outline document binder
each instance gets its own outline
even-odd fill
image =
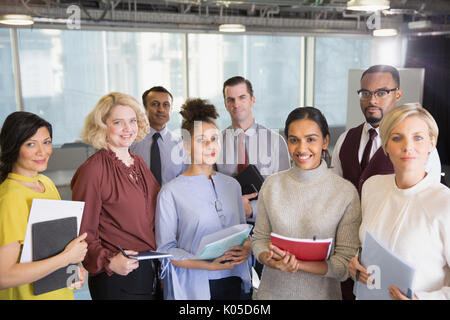
[[[366,285],[358,281],[354,286],[354,294],[360,300],[391,300],[388,289],[391,285],[395,285],[402,293],[410,298],[414,297],[413,287],[415,272],[415,268],[406,261],[398,256],[386,247],[368,230],[366,230],[361,257],[361,264],[366,267],[369,273],[373,272],[372,277],[376,283],[371,285]]]
[[[221,256],[226,252],[233,246],[239,246],[243,245],[246,241],[252,229],[252,226],[247,224],[240,224],[224,229],[223,229],[209,235],[204,236],[200,242],[195,259],[210,260],[215,259]]]
[[[271,241],[273,245],[283,250],[285,250],[295,255],[298,260],[307,261],[321,261],[326,260],[329,258],[331,251],[333,238],[323,239],[308,239],[290,238],[271,232]]]
[[[31,225],[32,235],[32,249],[33,261],[37,261],[49,258],[61,253],[70,242],[77,237],[77,217],[70,217],[66,218],[58,219],[43,222],[35,223]],[[68,283],[67,282],[72,273],[67,273],[68,270],[76,270],[76,264],[58,269],[45,277],[34,282],[34,294],[37,295],[67,287]],[[75,266],[74,268],[69,266]]]
[[[259,192],[264,181],[264,179],[255,165],[250,164],[241,172],[234,177],[240,183],[242,190],[242,195],[249,194],[256,192]]]

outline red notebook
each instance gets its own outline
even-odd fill
[[[272,244],[281,249],[289,252],[295,255],[298,260],[307,261],[322,261],[328,259],[331,251],[332,245],[332,238],[326,239],[305,239],[291,238],[279,235],[275,233],[271,233],[271,240]]]

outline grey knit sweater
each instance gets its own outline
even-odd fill
[[[264,266],[261,282],[256,295],[256,299],[341,299],[340,281],[346,280],[348,276],[348,262],[356,253],[359,242],[358,233],[361,220],[360,200],[356,189],[351,183],[337,175],[327,168],[326,164],[323,160],[318,168],[311,170],[302,170],[294,165],[291,169],[270,176],[264,183],[259,194],[258,210],[252,243],[253,254],[258,258],[261,253],[268,250],[271,231],[287,237],[302,238],[333,238],[333,247],[330,257],[327,261],[328,271],[326,275],[321,276],[299,271],[294,274],[274,269]]]

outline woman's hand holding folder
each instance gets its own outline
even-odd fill
[[[352,279],[356,282],[360,282],[366,285],[367,285],[368,281],[372,282],[373,284],[374,279],[369,277],[371,276],[368,272],[367,274],[367,269],[363,266],[361,264],[361,255],[360,250],[359,248],[357,255],[350,260],[349,265],[349,272]]]
[[[66,246],[64,251],[63,252],[66,256],[67,261],[67,265],[71,264],[75,264],[83,261],[85,256],[87,252],[87,243],[85,240],[87,236],[87,233],[83,233],[83,234],[74,239]]]
[[[246,217],[246,219],[250,219],[253,215],[253,209],[251,205],[250,200],[251,200],[258,196],[258,194],[259,193],[255,192],[254,193],[242,195],[242,198],[244,206]]]
[[[281,270],[281,271],[294,273],[298,271],[300,266],[300,262],[296,259],[295,255],[292,254],[286,251],[282,250],[275,246],[271,244],[269,244],[270,251],[266,251],[260,254],[259,257],[259,261],[271,268]]]
[[[298,260],[295,255],[285,250],[279,248],[271,243],[269,243],[269,252],[264,252],[260,254],[259,259],[260,261],[269,267],[277,269],[282,271],[294,273],[298,271],[302,271],[318,275],[324,275],[328,272],[328,267],[326,261],[306,261]]]
[[[77,267],[77,277],[75,282],[72,282],[69,288],[74,289],[78,289],[82,288],[87,277],[87,272],[85,268],[80,263]]]
[[[138,252],[130,250],[124,250],[124,252],[118,252],[110,261],[109,268],[115,273],[124,276],[128,275],[131,272],[139,267],[139,263],[137,259],[129,258],[127,257],[130,255],[136,255],[139,253]]]
[[[227,251],[224,255],[226,258],[227,256],[230,261],[233,261],[236,265],[244,263],[248,258],[251,253],[251,243],[249,237],[242,246],[235,246],[231,247],[229,251]]]

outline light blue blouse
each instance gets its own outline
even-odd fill
[[[167,252],[173,255],[173,260],[185,260],[194,259],[202,237],[228,227],[239,224],[245,223],[245,213],[241,196],[241,187],[235,179],[217,172],[210,181],[205,175],[189,176],[181,175],[163,186],[158,196],[155,221],[155,232],[158,251]],[[199,299],[206,300],[210,299],[209,280],[218,279],[234,276],[240,277],[243,281],[245,291],[249,292],[251,280],[248,261],[236,266],[231,270],[211,271],[176,267],[171,264],[169,259],[165,259],[162,264],[162,275],[164,286],[164,299],[181,299],[190,300]],[[216,206],[221,207],[221,211],[216,210]]]

